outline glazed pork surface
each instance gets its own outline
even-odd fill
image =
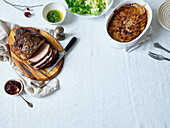
[[[17,29],[16,32],[14,45],[10,46],[13,48],[11,48],[12,52],[16,54],[19,58],[26,60],[32,57],[35,52],[42,46],[46,43],[46,41],[44,37],[39,34],[39,32],[35,31],[36,32],[21,27]]]

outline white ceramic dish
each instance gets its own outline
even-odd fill
[[[106,22],[106,30],[107,36],[109,40],[110,41],[108,41],[110,45],[116,48],[121,49],[126,49],[130,47],[139,41],[139,40],[145,33],[148,29],[151,23],[152,19],[152,11],[150,7],[147,3],[142,0],[128,0],[124,1],[119,4],[114,8],[112,12],[109,16],[109,17]],[[130,4],[133,3],[138,3],[140,5],[144,5],[146,9],[148,12],[148,19],[146,27],[142,33],[135,39],[129,42],[121,42],[117,41],[110,37],[110,36],[107,30],[108,28],[109,23],[114,13],[115,8],[116,9],[120,9],[119,8],[126,4]]]
[[[161,4],[159,8],[157,13],[158,19],[161,25],[166,29],[170,31],[170,1],[165,1],[165,2]]]
[[[45,5],[42,12],[43,17],[45,21],[51,24],[61,24],[64,20],[66,16],[66,10],[64,6],[62,4],[58,3],[50,3],[46,5]],[[63,16],[63,19],[59,22],[56,23],[52,23],[47,20],[47,15],[49,11],[51,11],[52,10],[57,10],[61,12]]]
[[[106,9],[101,12],[99,16],[95,16],[88,14],[84,15],[73,13],[77,16],[83,18],[95,18],[100,17],[106,13],[107,11],[108,13],[108,10],[112,7],[114,0],[111,0],[110,4],[106,7]],[[68,6],[66,2],[65,2],[66,6]],[[65,1],[65,0],[64,0],[64,1]]]
[[[9,79],[4,85],[4,90],[6,94],[11,96],[15,96],[19,94],[23,91],[23,84],[21,80],[15,78],[13,79]],[[20,82],[21,86],[21,88],[19,92],[20,93],[13,94],[13,95],[6,92],[5,88],[6,84],[10,81],[15,81]]]

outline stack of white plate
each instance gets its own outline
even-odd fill
[[[170,31],[170,0],[166,0],[165,2],[161,4],[158,10],[157,16],[158,14],[158,19],[161,25],[166,29]]]

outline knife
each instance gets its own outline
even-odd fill
[[[55,67],[66,54],[71,48],[75,43],[77,40],[76,36],[75,38],[74,36],[70,41],[62,52],[59,52],[59,57],[55,64],[50,67],[49,68],[47,72],[48,73]]]
[[[144,42],[145,41],[142,41],[138,43],[133,45],[130,47],[124,50],[127,52],[130,52],[141,46]]]

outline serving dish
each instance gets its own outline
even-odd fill
[[[24,60],[20,58],[10,50],[11,56],[12,59],[16,66],[28,77],[35,80],[43,81],[52,79],[57,76],[60,72],[62,68],[64,62],[64,58],[53,68],[51,72],[47,73],[49,67],[47,67],[42,69],[38,69],[34,67],[26,60]],[[46,32],[45,31],[34,28],[28,27],[22,27],[32,31],[39,31],[40,34],[45,37],[48,42],[53,46],[53,48],[59,52],[62,52],[63,50],[63,49],[59,42],[52,36]],[[14,45],[15,40],[14,36],[16,35],[16,30],[20,27],[15,27],[10,33],[8,40],[8,43],[11,50],[12,46],[13,45]]]
[[[11,96],[15,96],[21,93],[23,91],[23,84],[21,80],[15,78],[14,79],[10,79],[4,84],[4,90],[6,94]],[[14,94],[8,93],[6,89],[7,89],[7,87],[8,85],[7,84],[9,84],[13,86],[12,84],[14,84],[14,86],[17,86],[19,88],[19,92],[13,92],[16,91],[17,90],[17,88],[9,88],[12,89],[12,92]],[[20,86],[17,86],[17,84],[13,82],[18,82]],[[8,82],[12,82],[12,84]],[[14,89],[16,89],[15,91]]]
[[[47,22],[51,24],[61,24],[64,20],[66,16],[66,11],[65,7],[61,4],[60,3],[56,3],[52,2],[54,3],[50,3],[44,6],[42,13],[43,19]],[[59,22],[53,23],[48,21],[47,16],[48,12],[52,10],[57,10],[61,12],[63,16],[61,21]]]
[[[162,26],[163,27],[168,30],[170,31],[170,1],[165,1],[165,2],[161,4],[158,10],[157,15],[159,21]]]
[[[114,0],[111,0],[110,3],[106,8],[106,9],[103,10],[100,14],[101,15],[96,16],[88,14],[87,14],[82,15],[84,14],[80,15],[82,14],[72,13],[75,15],[82,18],[95,18],[100,17],[105,14],[105,13],[109,11],[109,10],[112,6],[114,2]],[[67,6],[68,6],[65,0],[64,0],[66,5]],[[70,10],[70,9],[69,8],[69,10]]]
[[[105,28],[108,39],[108,43],[112,46],[119,49],[125,49],[130,47],[139,41],[140,38],[145,34],[149,27],[151,23],[152,19],[152,11],[150,7],[147,3],[142,0],[128,0],[124,1],[119,4],[114,8],[112,12],[109,16],[109,17],[106,21],[106,26]],[[141,34],[135,39],[131,41],[127,42],[120,42],[116,40],[111,37],[110,36],[108,32],[108,29],[109,23],[111,20],[114,14],[114,10],[117,9],[118,9],[124,5],[129,4],[133,4],[131,3],[136,3],[140,5],[143,5],[147,11],[147,24],[145,28]]]

